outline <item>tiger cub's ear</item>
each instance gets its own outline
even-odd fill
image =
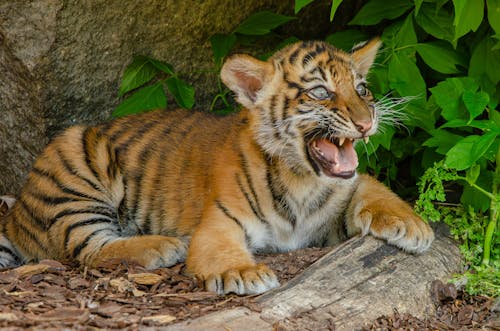
[[[274,69],[271,63],[264,62],[247,55],[235,55],[226,60],[221,70],[221,78],[226,86],[236,93],[237,99],[242,105],[248,108],[252,108],[258,100],[263,88],[267,82],[271,80]]]
[[[355,69],[356,67],[357,72],[363,76],[366,76],[376,57],[378,50],[382,43],[378,37],[365,42],[355,45],[351,51],[351,55],[354,61]]]

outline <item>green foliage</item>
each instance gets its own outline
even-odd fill
[[[451,45],[443,41],[433,41],[416,45],[416,50],[422,59],[429,67],[438,72],[446,74],[456,74],[460,73],[460,67],[466,67],[466,62],[462,55],[454,50]]]
[[[330,35],[326,37],[325,41],[345,51],[350,51],[354,44],[367,40],[370,37],[366,33],[356,30],[349,29],[349,30],[340,31],[336,33]]]
[[[122,81],[119,92],[120,96],[128,95],[115,109],[112,115],[115,117],[125,116],[130,114],[139,113],[156,109],[164,109],[167,105],[167,96],[165,92],[165,87],[171,94],[179,107],[191,109],[194,103],[194,88],[179,78],[170,64],[143,56],[137,56],[127,67],[123,75]]]
[[[171,76],[165,80],[166,86],[167,84],[168,89],[173,95],[177,104],[183,108],[191,109],[194,104],[194,89],[184,81],[180,79],[176,76]]]
[[[400,16],[413,6],[412,2],[405,0],[371,0],[364,6],[361,9],[356,15],[349,23],[351,25],[373,25],[378,23],[385,19],[394,19]]]
[[[465,278],[466,283],[465,288],[467,292],[473,295],[486,295],[492,297],[500,297],[500,264],[497,260],[490,266],[486,266],[482,265],[478,266],[473,266],[471,271],[466,271],[463,275],[459,276],[455,276],[455,281],[457,281],[461,278]],[[497,236],[497,241],[500,240]]]
[[[161,109],[166,107],[167,103],[166,96],[161,83],[155,83],[155,84],[141,88],[124,100],[120,105],[116,107],[112,115],[116,117],[124,116],[128,115],[132,113],[138,113],[156,109]]]
[[[295,3],[294,11],[296,15],[303,7],[304,7],[313,2],[315,0],[296,0]]]
[[[493,296],[500,296],[500,246],[493,243],[500,241],[500,231],[495,231],[499,219],[500,195],[497,189],[500,182],[500,169],[496,169],[496,178],[493,178],[493,192],[489,192],[483,188],[484,184],[491,183],[491,179],[487,181],[481,181],[481,166],[476,164],[468,169],[464,177],[458,174],[457,170],[448,168],[445,161],[441,160],[425,171],[419,182],[419,198],[416,202],[415,209],[421,216],[429,220],[442,220],[450,226],[451,231],[455,238],[461,242],[460,249],[468,267],[473,269],[463,274],[467,283],[466,290],[472,294],[483,294]],[[463,205],[452,208],[442,205],[436,205],[435,202],[445,202],[447,199],[443,183],[452,181],[465,181],[475,192],[469,189],[463,191],[471,193],[472,200],[466,201],[462,200]],[[474,206],[473,202],[485,201],[490,204],[490,216],[484,213],[487,208]],[[487,199],[477,199],[477,191],[479,196]],[[466,212],[463,206],[467,206]]]
[[[314,1],[315,0],[296,0],[295,3],[295,14],[297,14],[301,9]],[[332,21],[334,17],[338,7],[339,7],[343,0],[332,0],[330,14],[330,21]]]
[[[442,202],[446,201],[446,196],[443,181],[450,181],[457,180],[459,177],[455,170],[446,168],[443,164],[443,160],[426,170],[424,174],[420,178],[418,185],[419,197],[415,204],[415,211],[425,219],[433,221],[439,221],[441,218],[441,212],[436,207],[434,203],[435,201]]]
[[[496,247],[491,251],[492,263],[488,265],[481,264],[481,258],[483,251],[484,230],[489,222],[489,218],[483,214],[475,212],[472,206],[465,210],[462,206],[452,207],[447,207],[439,206],[438,212],[445,223],[449,225],[453,238],[460,242],[460,250],[464,258],[466,264],[465,268],[467,269],[464,274],[454,276],[454,281],[458,283],[465,283],[466,291],[473,295],[478,294],[487,295],[493,297],[500,297],[500,247]],[[500,232],[495,233],[497,243],[500,239]]]
[[[332,0],[332,2],[330,14],[330,21],[333,21],[333,19],[338,8],[342,2],[344,0]]]

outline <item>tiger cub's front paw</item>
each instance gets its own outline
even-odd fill
[[[258,294],[262,293],[279,286],[279,282],[276,275],[270,268],[263,264],[252,266],[240,269],[231,269],[226,271],[221,274],[210,274],[204,281],[206,290],[215,292],[221,295],[231,293],[235,293],[239,295]]]
[[[370,205],[365,205],[362,203],[355,208],[353,216],[347,225],[348,234],[351,235],[358,233],[365,235],[369,233],[376,237],[384,239],[389,243],[401,248],[406,251],[414,253],[421,253],[428,249],[434,239],[434,234],[432,228],[418,216],[414,212],[407,204],[399,200],[394,200],[389,203],[382,203]]]

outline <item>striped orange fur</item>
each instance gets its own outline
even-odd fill
[[[366,139],[376,132],[379,120],[376,104],[366,85],[366,76],[381,43],[374,39],[346,53],[322,42],[300,42],[286,47],[265,62],[246,55],[234,55],[227,60],[221,72],[222,80],[235,94],[243,109],[237,113],[223,117],[196,111],[158,111],[117,119],[95,127],[76,126],[68,129],[53,140],[35,162],[18,200],[2,224],[0,239],[0,267],[48,258],[76,260],[85,265],[97,266],[110,258],[134,261],[148,268],[168,267],[185,260],[188,272],[204,280],[207,289],[221,293],[260,293],[279,285],[276,276],[266,265],[256,265],[252,254],[257,251],[286,251],[313,245],[333,245],[357,233],[375,235],[405,250],[418,253],[427,249],[433,240],[433,231],[402,200],[375,179],[356,173],[357,158],[353,145],[357,140]]]

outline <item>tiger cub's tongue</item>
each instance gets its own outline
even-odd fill
[[[358,160],[356,152],[353,144],[351,140],[347,139],[346,138],[342,146],[338,146],[334,144],[328,140],[324,139],[321,139],[316,142],[316,146],[320,149],[323,154],[323,157],[329,161],[330,165],[329,169],[324,169],[335,175],[351,172],[355,171],[358,165]]]

